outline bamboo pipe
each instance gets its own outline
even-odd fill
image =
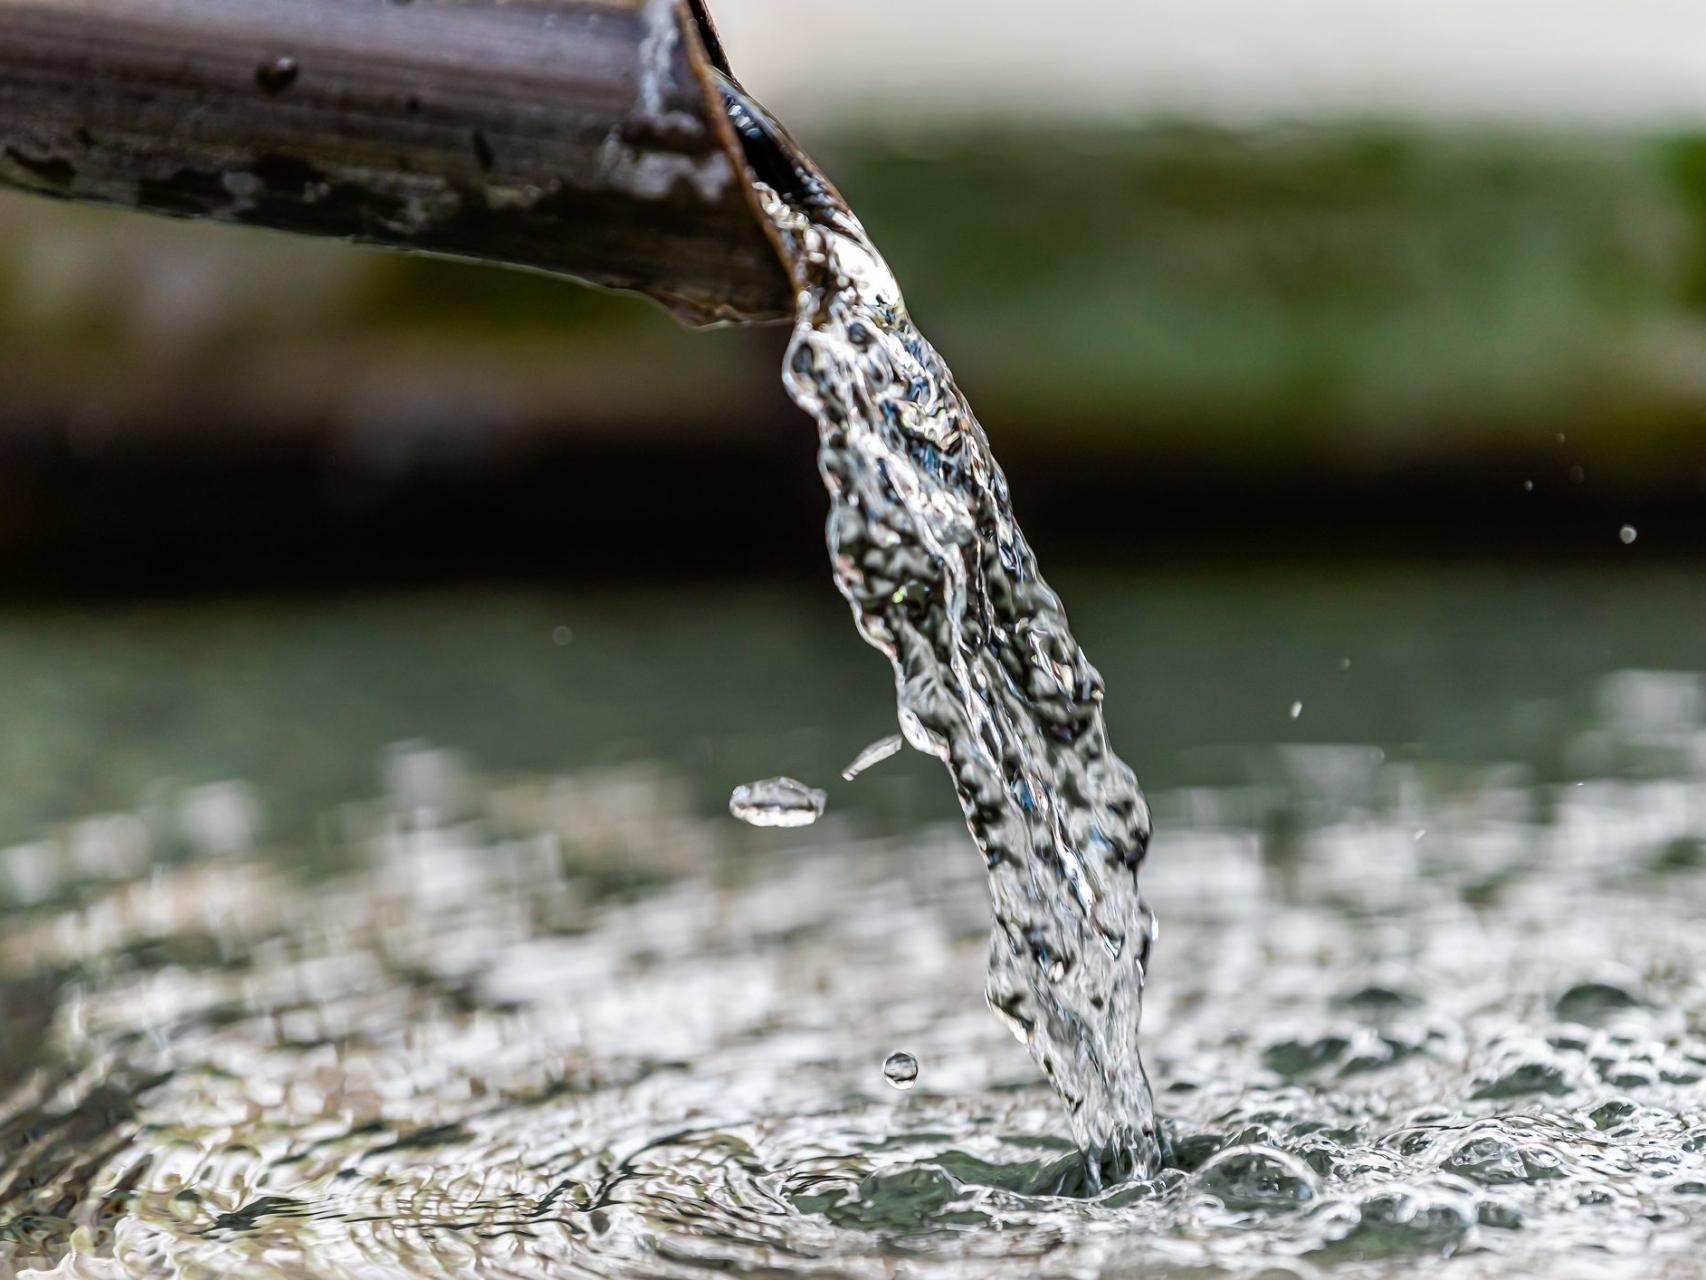
[[[234,222],[531,268],[652,295],[691,323],[768,320],[790,313],[788,277],[749,204],[738,149],[711,69],[723,60],[700,0],[0,0],[0,186],[176,216]]]

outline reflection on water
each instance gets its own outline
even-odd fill
[[[989,907],[981,867],[952,822],[888,834],[838,810],[807,831],[751,832],[655,764],[545,776],[481,776],[453,752],[399,745],[378,762],[383,794],[324,814],[319,854],[262,845],[258,794],[238,784],[154,794],[141,810],[84,819],[0,852],[6,923],[0,955],[0,1233],[8,1269],[85,1276],[691,1275],[742,1268],[771,1275],[1412,1274],[1417,1259],[1454,1258],[1452,1275],[1693,1275],[1706,1237],[1706,930],[1706,687],[1696,675],[1623,672],[1598,682],[1593,716],[1558,745],[1580,774],[1548,782],[1523,764],[1398,760],[1373,747],[1283,744],[1246,753],[1237,777],[1160,791],[1148,889],[1168,922],[1149,1002],[1154,1075],[1171,1151],[1159,1178],[1088,1199],[1071,1195],[1075,1159],[1052,1095],[979,1001]],[[925,1064],[910,1092],[890,1088],[884,1065],[900,1049]]]

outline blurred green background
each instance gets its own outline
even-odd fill
[[[839,128],[812,143],[895,263],[915,312],[957,369],[1011,470],[1022,509],[1097,555],[1140,555],[1145,545],[1315,536],[1348,523],[1381,540],[1472,543],[1502,529],[1523,546],[1613,547],[1622,522],[1684,551],[1706,491],[1706,133],[1579,133],[1421,124],[979,126],[956,121],[929,129]],[[15,582],[102,573],[147,585],[222,534],[239,540],[219,575],[335,572],[348,539],[377,539],[369,569],[400,568],[414,547],[432,567],[582,566],[601,528],[680,542],[732,501],[785,492],[788,515],[741,515],[753,542],[772,541],[816,503],[808,428],[776,390],[780,331],[686,332],[649,304],[529,275],[218,227],[186,225],[10,198],[0,202],[0,546]],[[608,474],[650,470],[663,499],[644,523],[606,492]],[[445,512],[467,523],[458,538],[435,526]],[[577,548],[546,545],[558,520]],[[647,553],[609,547],[618,568]],[[1133,500],[1157,518],[1132,524]]]
[[[853,133],[817,148],[903,275],[913,305],[994,417],[1013,435],[1045,434],[1063,445],[1130,441],[1237,457],[1251,448],[1348,460],[1434,457],[1476,446],[1518,448],[1535,428],[1621,430],[1622,448],[1599,442],[1633,468],[1699,425],[1706,290],[1706,136],[1565,137],[1386,125],[1235,131],[1177,127],[953,130],[922,138]],[[403,403],[412,386],[465,386],[485,418],[592,417],[677,435],[736,423],[749,382],[768,381],[775,342],[769,335],[688,335],[639,302],[518,273],[396,257],[223,228],[188,228],[11,199],[5,205],[4,315],[12,405],[112,417],[241,411],[265,419],[350,419],[377,412],[375,384]]]

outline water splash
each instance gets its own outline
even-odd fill
[[[872,743],[862,750],[842,772],[843,780],[852,781],[871,768],[900,752],[905,747],[904,739],[898,735],[891,735]]]
[[[974,840],[988,865],[995,917],[988,964],[987,1000],[1044,1070],[1067,1106],[1093,1182],[1150,1174],[1159,1163],[1150,1092],[1137,1049],[1143,985],[1154,928],[1135,877],[1150,835],[1149,811],[1130,770],[1111,750],[1103,717],[1101,679],[1072,636],[1060,600],[1044,579],[1013,513],[1007,483],[979,423],[944,362],[913,324],[894,277],[861,225],[824,179],[778,141],[786,135],[732,88],[730,112],[754,162],[755,189],[799,288],[797,318],[783,373],[790,396],[819,424],[819,468],[832,502],[827,537],[837,586],[850,603],[861,635],[893,664],[900,725],[907,742],[947,764]]]
[[[190,796],[156,792],[139,811],[88,817],[0,852],[0,1276],[141,1280],[170,1275],[313,1280],[422,1276],[695,1280],[740,1273],[831,1280],[1069,1277],[1322,1275],[1374,1280],[1447,1273],[1457,1280],[1586,1273],[1618,1280],[1695,1277],[1706,1238],[1706,939],[1697,923],[1706,911],[1706,676],[1625,671],[1561,727],[1566,751],[1606,750],[1622,776],[1543,781],[1535,762],[1391,760],[1372,746],[1265,746],[1221,781],[1160,794],[1172,854],[1146,874],[1186,955],[1149,994],[1164,1035],[1170,1160],[1155,1178],[1083,1196],[1082,1159],[1057,1135],[1057,1102],[1025,1062],[1001,1062],[974,994],[989,905],[958,823],[848,840],[853,820],[782,843],[745,841],[698,806],[702,783],[651,765],[558,776],[486,775],[465,755],[414,745],[385,753],[383,793],[324,815],[330,858],[276,837],[238,849],[181,839]],[[872,1044],[916,1054],[933,1084],[894,1104]]]

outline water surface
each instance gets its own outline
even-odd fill
[[[0,633],[0,675],[17,711],[0,734],[8,777],[0,951],[0,1231],[11,1267],[92,1276],[694,1275],[740,1267],[780,1275],[1693,1275],[1706,1234],[1706,988],[1700,981],[1706,861],[1706,690],[1697,656],[1705,607],[1690,572],[1222,573],[1069,581],[1079,630],[1121,689],[1157,817],[1145,888],[1166,922],[1145,1021],[1168,1161],[1156,1179],[1094,1196],[1053,1195],[1076,1156],[1053,1094],[981,1003],[989,891],[931,761],[904,754],[845,784],[836,773],[893,715],[879,667],[833,609],[778,608],[785,594],[731,590],[662,599],[517,593],[8,613]],[[783,769],[830,791],[829,814],[809,830],[752,831],[725,812],[732,785]],[[902,1094],[883,1075],[892,1053],[916,1056],[918,1081]]]

